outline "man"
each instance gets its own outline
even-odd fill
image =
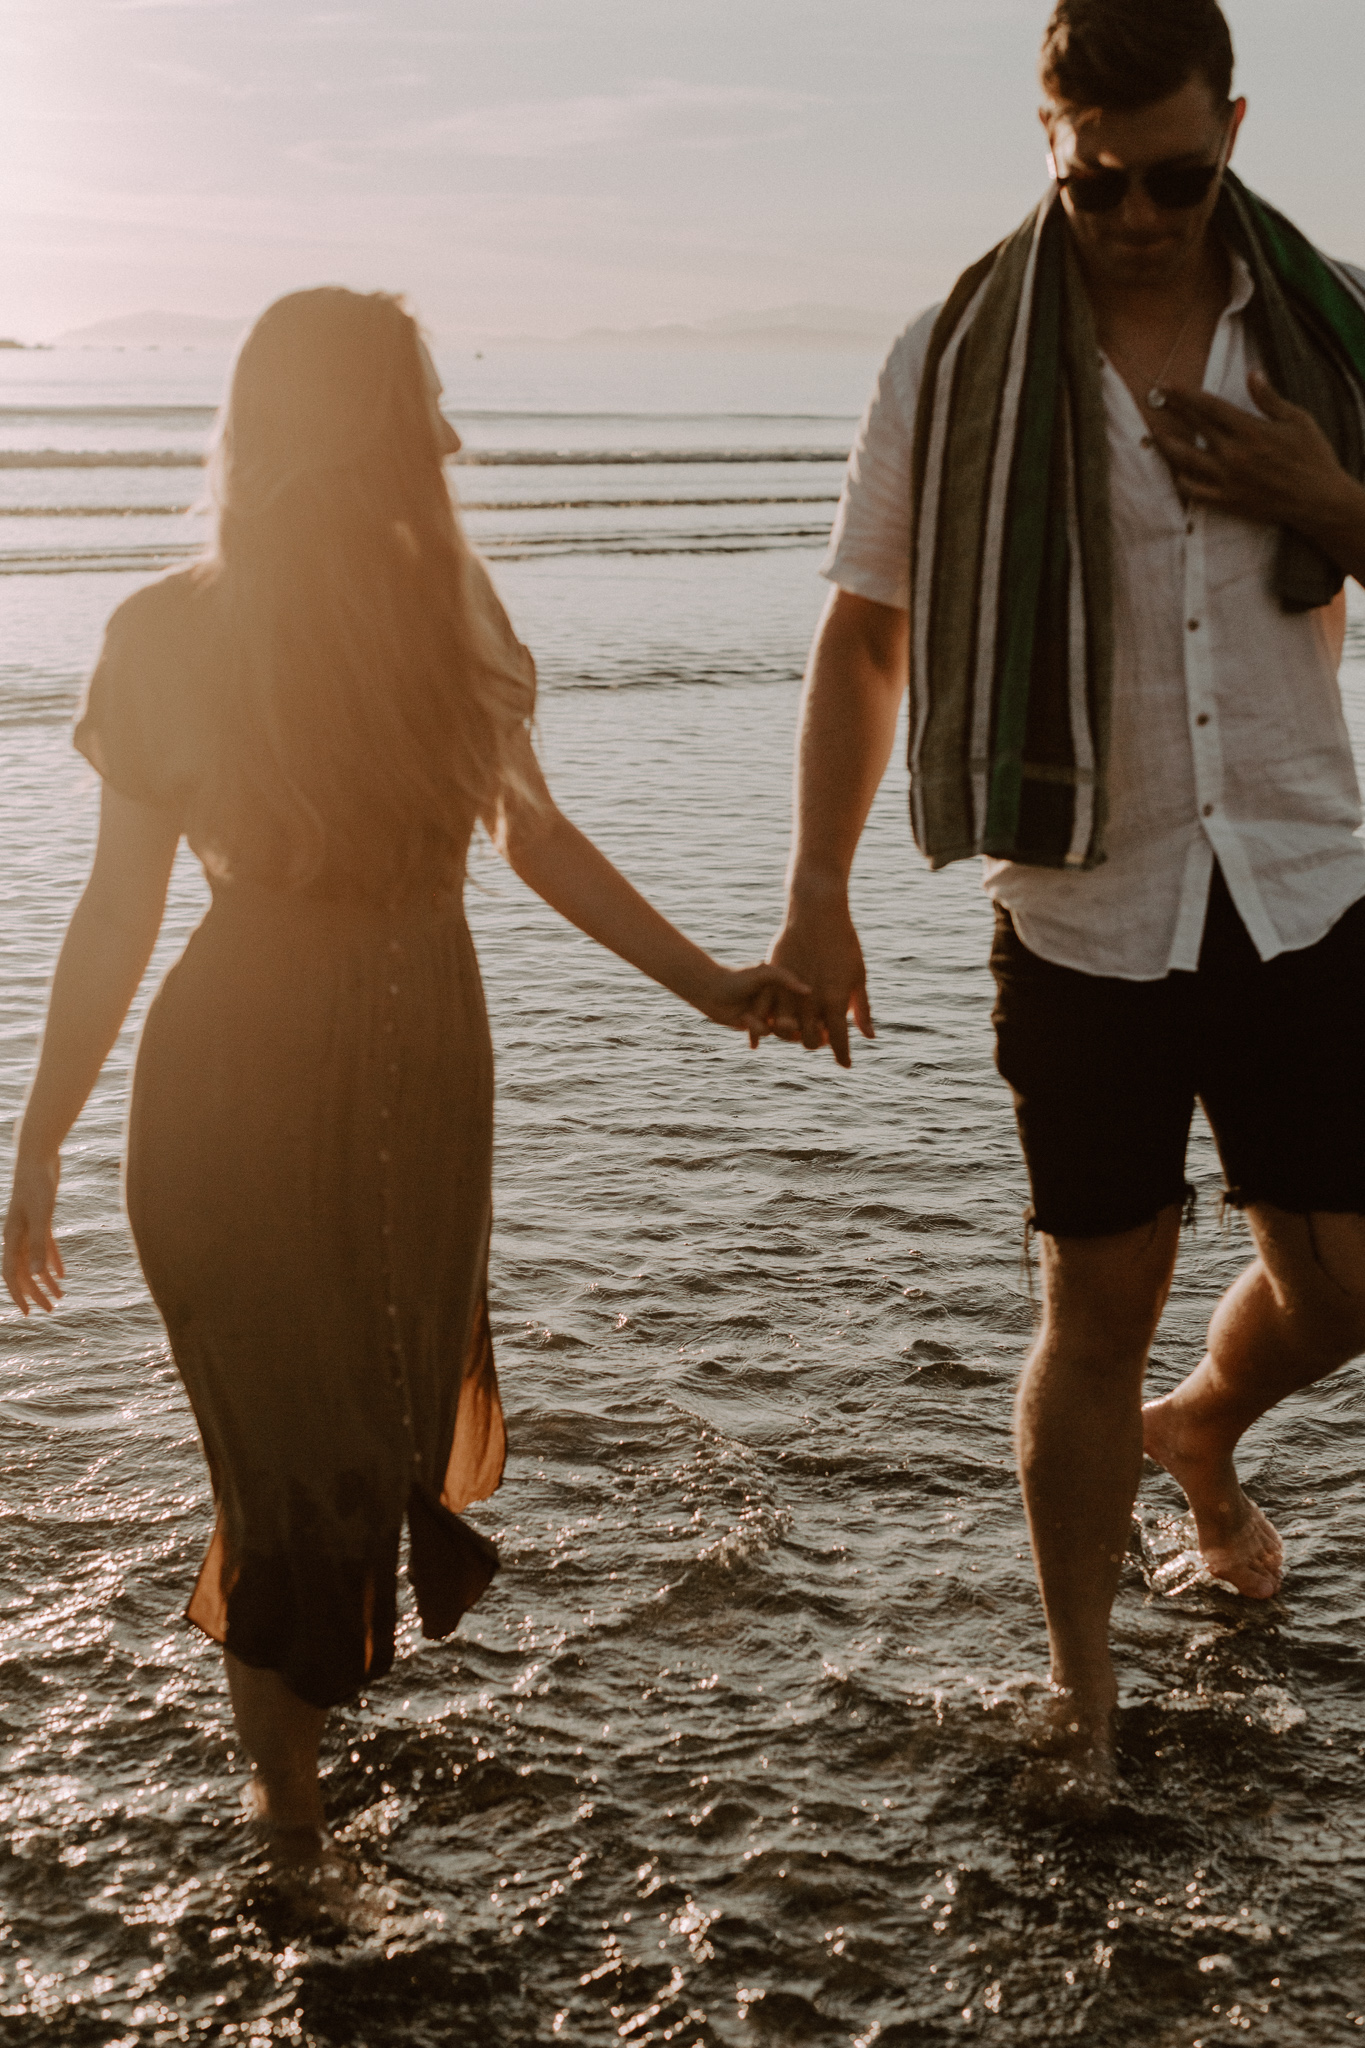
[[[872,1035],[864,966],[846,895],[855,848],[892,745],[908,674],[915,837],[934,865],[980,852],[996,910],[997,1062],[1013,1091],[1041,1248],[1043,1316],[1017,1399],[1017,1439],[1024,1496],[1049,1633],[1059,1742],[1106,1764],[1116,1695],[1107,1631],[1145,1446],[1187,1491],[1210,1572],[1248,1597],[1269,1599],[1281,1583],[1280,1539],[1239,1487],[1232,1452],[1250,1422],[1365,1349],[1365,867],[1360,804],[1336,677],[1344,639],[1344,575],[1365,576],[1365,276],[1328,262],[1228,172],[1246,102],[1232,99],[1232,42],[1216,0],[1060,0],[1043,45],[1043,116],[1055,182],[1041,209],[894,345],[859,434],[824,571],[834,585],[812,652],[801,716],[788,906],[774,955],[814,991],[783,1002],[778,1029],[849,1064],[848,1016]],[[1195,1097],[1202,1099],[1258,1255],[1214,1311],[1205,1360],[1170,1397],[1141,1410],[1144,1365],[1171,1281],[1185,1196],[1184,1154]]]

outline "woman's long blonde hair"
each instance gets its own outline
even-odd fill
[[[214,771],[203,788],[193,835],[217,871],[285,887],[386,900],[457,878],[470,828],[515,779],[514,749],[534,705],[534,672],[459,525],[443,471],[434,394],[416,323],[395,297],[326,287],[288,295],[263,313],[238,352],[211,469],[217,512],[216,546],[200,573],[218,604],[230,657]]]

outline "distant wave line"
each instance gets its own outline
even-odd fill
[[[74,468],[201,468],[205,466],[205,457],[201,451],[152,450],[100,451],[43,449],[39,450],[0,450],[0,470],[40,470]]]
[[[780,506],[837,505],[838,493],[785,494],[702,497],[652,497],[481,501],[460,499],[460,510],[472,514],[533,512],[698,508],[734,508]],[[150,505],[0,506],[0,518],[120,518],[145,516],[182,517],[195,512],[194,504]]]
[[[603,535],[487,536],[480,539],[480,552],[491,560],[522,560],[564,556],[622,556],[722,555],[784,550],[825,543],[829,527],[820,525],[684,534],[619,533]],[[160,544],[109,551],[52,551],[0,554],[0,577],[84,573],[153,572],[174,567],[201,554],[202,543]]]
[[[0,506],[0,519],[13,518],[65,518],[155,516],[175,517],[187,515],[196,508],[192,505],[155,505],[101,506],[93,505],[37,506],[30,505],[14,506]]]
[[[664,422],[674,424],[707,421],[784,421],[857,427],[858,414],[742,411],[639,412],[606,410],[589,411],[456,407],[449,415],[455,422],[481,420]],[[218,407],[193,404],[104,405],[92,404],[65,406],[0,406],[0,421],[39,420],[193,420],[196,424],[210,426],[218,414]]]
[[[500,467],[713,466],[779,464],[845,464],[847,449],[763,449],[585,450],[540,450],[464,451],[452,460],[458,467]],[[0,450],[0,470],[203,468],[206,459],[201,452],[186,450]]]

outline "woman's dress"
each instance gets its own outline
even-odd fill
[[[298,1696],[322,1708],[345,1699],[392,1665],[400,1537],[407,1518],[409,1574],[425,1636],[448,1635],[497,1569],[493,1548],[458,1516],[498,1487],[506,1448],[485,1297],[491,1207],[492,1057],[479,973],[458,887],[448,882],[395,908],[212,879],[212,904],[153,1000],[139,1043],[130,1110],[126,1192],[134,1239],[204,1442],[217,1508],[216,1528],[188,1608],[189,1618],[248,1665],[278,1671]],[[190,571],[139,591],[112,619],[75,742],[116,790],[187,820],[211,750],[213,694],[223,667],[210,612]]]

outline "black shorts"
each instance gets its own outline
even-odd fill
[[[1028,950],[999,905],[991,963],[999,991],[993,1014],[998,1069],[1013,1091],[1038,1231],[1057,1237],[1100,1237],[1138,1227],[1186,1199],[1185,1156],[1195,1099],[1201,1100],[1218,1146],[1230,1205],[1265,1203],[1300,1214],[1318,1211],[1365,1214],[1365,898],[1348,909],[1321,942],[1262,963],[1236,911],[1220,871],[1215,869],[1198,969],[1144,982],[1094,976],[1048,962]]]

